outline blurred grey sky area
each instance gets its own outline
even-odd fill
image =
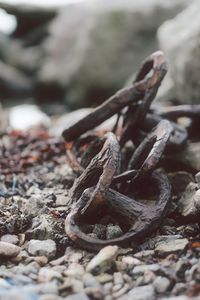
[[[2,3],[17,4],[27,4],[31,5],[48,6],[56,6],[60,5],[61,6],[69,3],[80,2],[85,0],[1,0]],[[8,34],[12,33],[16,26],[16,20],[14,16],[10,15],[7,14],[4,10],[0,9],[0,32],[2,32],[6,34]]]

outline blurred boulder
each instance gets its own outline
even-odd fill
[[[66,98],[67,103],[73,107],[80,106],[92,105],[100,102],[122,86],[127,78],[137,70],[140,63],[143,59],[153,51],[157,49],[156,36],[157,29],[165,20],[173,17],[191,2],[187,0],[151,0],[147,1],[143,0],[137,0],[133,1],[129,0],[97,0],[95,1],[87,1],[72,5],[68,5],[65,9],[61,9],[57,16],[52,22],[49,29],[49,38],[45,41],[44,46],[46,50],[46,55],[39,73],[39,85],[42,91],[43,97],[45,94],[45,89],[48,97],[48,87],[53,86],[67,91]]]
[[[11,108],[9,115],[9,125],[12,129],[17,130],[26,130],[35,127],[49,127],[51,123],[50,119],[45,113],[40,110],[38,106],[29,104],[24,104],[16,106],[15,106]]]
[[[199,103],[200,95],[200,82],[199,78],[200,70],[200,20],[199,16],[200,8],[200,1],[194,1],[191,5],[173,19],[165,22],[158,30],[158,38],[161,49],[163,49],[170,62],[170,72],[174,83],[175,89],[174,93],[176,98],[181,102],[186,103]]]
[[[13,39],[10,37],[4,34],[0,33],[0,60],[1,60],[6,64],[11,66],[29,75],[31,75],[35,74],[41,64],[43,57],[43,52],[41,48],[42,47],[36,46],[29,47],[27,48],[23,47],[23,43],[18,39]]]
[[[32,91],[33,93],[33,88],[31,80],[28,79],[25,75],[15,68],[6,64],[0,60],[0,97],[4,97],[7,98],[15,96],[26,96],[31,95]]]
[[[5,10],[7,13],[15,16],[17,20],[17,26],[15,31],[13,34],[14,37],[21,38],[25,38],[25,37],[30,39],[30,38],[32,34],[32,38],[38,39],[39,37],[42,38],[45,30],[44,25],[46,24],[56,16],[58,8],[56,7],[41,6],[26,4],[14,4],[2,2],[0,2],[0,8]]]

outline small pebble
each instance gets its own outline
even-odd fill
[[[15,257],[20,253],[21,249],[21,248],[17,246],[10,243],[5,242],[1,241],[0,242],[0,257],[2,257],[6,259],[7,257],[7,259]]]
[[[89,263],[86,268],[87,273],[88,272],[90,272],[93,274],[99,274],[104,272],[110,269],[113,265],[115,261],[115,259],[118,253],[118,249],[120,249],[116,246],[108,246],[100,250],[100,251]]]
[[[46,256],[47,258],[51,258],[55,257],[56,251],[56,245],[54,241],[52,240],[30,240],[28,244],[28,251],[30,255],[37,256]]]
[[[116,272],[113,274],[114,280],[114,284],[117,285],[123,285],[124,281],[123,278],[122,273],[118,272]]]
[[[76,279],[81,279],[85,272],[83,266],[77,263],[72,263],[72,265],[71,263],[66,271],[64,271],[64,275],[71,277],[78,278]]]
[[[57,279],[62,280],[62,275],[54,270],[53,270],[50,268],[44,267],[40,269],[38,275],[38,281],[42,283],[43,282],[48,282],[54,279]]]
[[[162,272],[161,268],[159,264],[152,264],[148,265],[148,264],[146,265],[142,265],[134,267],[133,271],[132,269],[132,274],[135,275],[143,274],[148,271],[155,272],[153,273],[158,274]]]
[[[113,275],[106,273],[102,273],[104,274],[101,274],[97,276],[96,275],[96,279],[97,279],[99,283],[104,284],[108,282],[114,281],[113,280]]]
[[[170,280],[168,278],[159,276],[154,280],[153,285],[154,287],[156,292],[159,293],[165,293],[167,290],[168,292],[168,290],[170,286]]]
[[[19,239],[17,235],[6,234],[2,236],[0,240],[0,241],[10,243],[16,245],[19,243]]]
[[[172,253],[179,253],[185,250],[189,243],[189,241],[185,238],[181,238],[183,239],[179,239],[168,241],[165,242],[165,241],[158,243],[155,249],[155,252],[158,256],[163,257],[164,257]]]
[[[144,285],[146,286],[136,287],[129,291],[127,295],[126,295],[122,298],[119,300],[155,300],[155,293],[154,289],[152,285]]]
[[[65,300],[90,300],[86,294],[84,293],[79,293],[77,294],[71,295],[65,298]]]
[[[122,258],[122,262],[126,264],[130,267],[137,266],[137,265],[141,265],[142,263],[139,259],[129,256],[123,256]]]
[[[107,227],[106,234],[106,239],[113,239],[118,237],[122,235],[123,233],[121,229],[118,225],[110,225],[110,223]]]

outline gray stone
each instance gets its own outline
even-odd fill
[[[126,264],[127,265],[129,266],[127,267],[131,267],[135,266],[143,264],[142,263],[140,260],[134,257],[130,256],[123,256],[122,258],[122,262]]]
[[[9,258],[7,259],[15,257],[20,253],[21,249],[21,248],[17,246],[10,243],[5,242],[1,241],[0,242],[0,257],[7,258]]]
[[[154,272],[154,273],[158,274],[162,272],[161,267],[160,268],[159,264],[148,264],[150,265],[146,264],[148,265],[143,265],[135,266],[133,270],[132,269],[132,274],[134,275],[138,275],[143,274],[148,271]]]
[[[67,247],[65,253],[65,261],[68,263],[77,263],[81,261],[83,257],[84,252],[78,249],[74,249],[73,247]]]
[[[154,250],[142,250],[142,251],[135,253],[134,256],[135,257],[139,259],[143,259],[147,257],[155,255],[154,254]]]
[[[173,190],[176,195],[179,195],[184,192],[187,186],[190,182],[194,182],[194,178],[192,174],[184,171],[177,171],[179,172],[174,172],[169,174],[170,183],[172,184]]]
[[[25,130],[29,129],[33,127],[41,127],[39,126],[49,127],[51,122],[50,123],[50,118],[43,112],[40,110],[38,106],[29,104],[20,104],[22,105],[15,106],[11,108],[9,115],[9,124],[13,130]]]
[[[111,275],[107,273],[102,273],[104,274],[101,274],[97,276],[96,277],[96,278],[100,284],[105,284],[105,283],[113,281],[113,275]]]
[[[163,1],[161,0],[149,0],[148,2],[139,0],[132,1],[128,0],[106,1],[99,0],[94,3],[90,1],[86,1],[77,5],[72,5],[62,10],[52,23],[50,27],[50,36],[46,41],[44,46],[47,54],[42,65],[39,75],[40,82],[47,85],[53,82],[65,89],[67,82],[67,103],[73,105],[94,104],[94,100],[98,102],[116,90],[120,88],[127,78],[137,70],[140,62],[150,53],[157,48],[156,37],[156,31],[158,27],[164,21],[174,16],[184,8],[190,2],[186,0]],[[113,72],[114,67],[119,72]]]
[[[101,224],[96,224],[94,227],[92,232],[94,233],[92,234],[96,234],[99,239],[105,239],[106,237],[106,226]]]
[[[77,294],[71,295],[65,298],[65,300],[89,300],[88,296],[84,293],[79,293]]]
[[[8,65],[1,61],[0,62],[0,71],[1,91],[2,95],[6,97],[10,97],[17,94],[18,95],[25,95],[27,96],[31,94],[33,88],[31,80],[30,80],[21,72],[13,67]]]
[[[77,263],[74,263],[70,264],[68,268],[64,273],[66,276],[73,277],[79,279],[81,279],[85,271],[84,270],[83,266]]]
[[[16,300],[31,300],[35,297],[37,296],[34,294],[30,294],[23,291],[23,289],[21,289],[13,288],[8,291],[4,291],[2,292],[1,290],[0,295],[0,300],[11,300],[15,299]]]
[[[45,256],[51,259],[55,256],[56,252],[56,245],[54,241],[52,240],[42,240],[44,241],[38,240],[30,240],[28,244],[28,250],[29,254],[30,254],[34,256]]]
[[[186,238],[182,238],[182,239],[173,240],[169,241],[165,241],[158,243],[155,249],[155,253],[159,256],[163,257],[173,253],[178,253],[183,252],[186,248],[188,246],[189,242]]]
[[[15,245],[19,243],[19,239],[17,235],[6,234],[2,236],[0,240],[3,242],[5,242],[10,243]]]
[[[41,295],[46,294],[58,295],[58,286],[56,282],[55,281],[51,281],[47,283],[43,283],[35,285],[27,285],[24,287],[24,291],[28,293],[33,293]]]
[[[156,292],[159,293],[164,293],[169,289],[170,285],[170,280],[166,277],[157,276],[153,283],[153,287],[154,286]]]
[[[47,294],[48,295],[43,295],[38,298],[38,300],[61,300],[64,298],[55,295]]]
[[[54,228],[55,222],[53,218],[48,214],[42,214],[38,216],[37,216],[32,219],[32,223],[31,228],[26,231],[26,238],[29,239],[52,239],[54,236]]]
[[[47,267],[44,267],[40,269],[38,275],[38,281],[41,282],[48,282],[54,279],[62,280],[62,275],[58,272]]]
[[[173,19],[166,22],[159,28],[158,33],[158,37],[161,49],[163,49],[169,59],[170,63],[170,69],[171,75],[175,84],[175,89],[177,98],[181,101],[185,103],[199,103],[200,91],[199,81],[200,59],[199,43],[200,33],[200,22],[198,13],[200,9],[200,1],[192,1],[191,5]]]
[[[155,293],[154,289],[152,285],[144,285],[146,286],[136,287],[129,291],[127,295],[119,299],[126,300],[124,299],[133,300],[131,299],[138,300],[154,300],[155,298]]]
[[[189,300],[192,299],[188,297],[184,295],[180,295],[182,296],[178,296],[166,297],[161,298],[161,300]],[[194,300],[198,300],[198,296],[197,298],[195,297],[196,298],[191,298]]]
[[[27,2],[27,4],[23,3],[22,4],[6,3],[2,1],[0,4],[0,8],[3,9],[9,14],[15,15],[17,19],[17,27],[15,31],[15,36],[19,37],[23,37],[27,35],[33,31],[38,29],[38,25],[40,25],[40,31],[42,31],[42,25],[43,25],[48,22],[55,17],[56,14],[58,10],[58,7],[53,7],[38,5],[31,5],[31,4]]]
[[[109,225],[107,226],[106,237],[108,239],[113,239],[118,237],[122,235],[123,233],[121,229],[118,225]]]
[[[182,294],[186,291],[187,287],[187,286],[186,284],[182,282],[178,282],[178,284],[177,282],[173,288],[172,293],[174,295],[178,295]]]
[[[179,153],[174,155],[173,158],[174,159],[178,162],[185,163],[183,164],[193,169],[197,172],[200,171],[200,154],[199,152],[200,142],[192,142],[188,143],[184,150],[180,151],[179,152]]]
[[[106,271],[109,270],[114,263],[116,257],[118,253],[118,249],[120,249],[116,246],[108,246],[104,248],[103,248],[89,263],[86,268],[86,271],[94,274],[98,274]]]
[[[200,189],[198,189],[198,185],[192,182],[188,184],[185,191],[182,195],[178,203],[178,209],[181,214],[185,217],[191,217],[197,215],[199,212],[200,214]]]

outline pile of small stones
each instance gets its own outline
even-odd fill
[[[107,246],[98,253],[91,253],[75,248],[72,242],[66,236],[64,229],[65,211],[68,200],[68,191],[74,180],[74,176],[66,161],[66,156],[63,154],[58,156],[57,161],[51,160],[27,168],[26,172],[17,174],[1,175],[0,194],[0,213],[1,217],[0,230],[0,299],[31,300],[65,300],[93,299],[97,300],[126,299],[144,300],[163,299],[186,300],[192,297],[198,299],[200,292],[200,267],[199,258],[200,254],[199,227],[199,223],[185,224],[179,224],[174,216],[176,216],[177,199],[173,199],[170,211],[159,230],[139,245],[132,245],[127,249],[123,249],[116,246]],[[88,234],[99,237],[111,238],[120,235],[120,227],[111,220],[104,224],[88,226]],[[171,174],[171,181],[180,189],[185,189],[191,179],[191,174],[185,172],[180,174],[181,182],[177,183],[177,177]]]

